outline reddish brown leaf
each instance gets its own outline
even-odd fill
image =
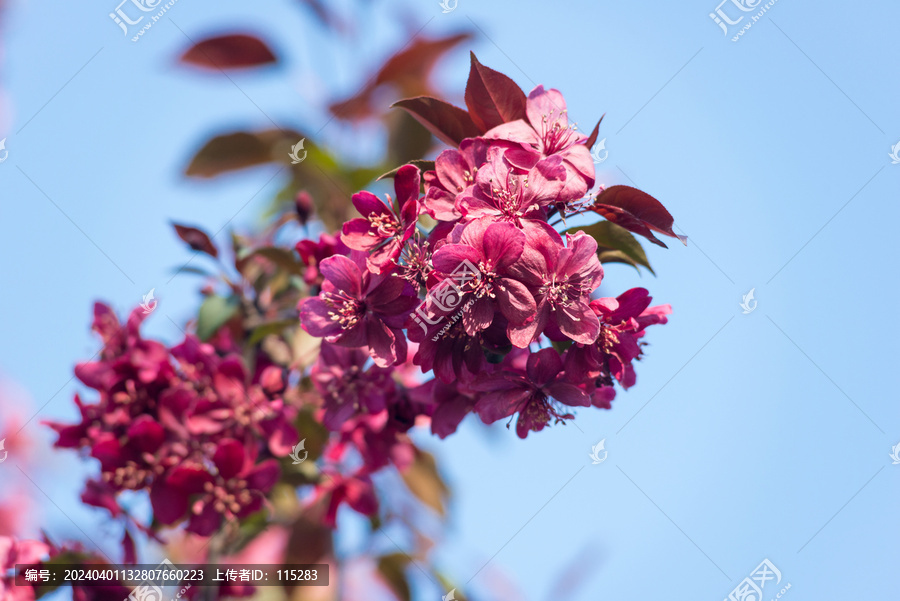
[[[290,527],[290,534],[285,552],[285,563],[309,564],[329,561],[333,554],[333,538],[331,529],[321,523],[321,514],[324,508],[319,504],[311,507],[300,515]]]
[[[458,146],[460,141],[465,138],[478,136],[481,132],[466,111],[450,104],[434,98],[424,96],[397,101],[391,106],[405,109],[433,134],[444,142],[453,146]]]
[[[245,34],[233,34],[209,38],[201,41],[189,48],[179,59],[183,62],[197,67],[216,70],[225,69],[254,67],[277,62],[277,58],[264,41],[253,36]]]
[[[435,64],[441,57],[460,43],[471,38],[471,33],[462,33],[443,38],[429,39],[418,37],[407,46],[390,57],[379,70],[374,77],[360,92],[349,98],[332,104],[328,109],[338,118],[348,120],[360,120],[382,112],[380,107],[373,107],[373,102],[380,96],[376,93],[382,86],[390,85],[396,88],[396,92],[400,97],[430,96],[436,93],[429,84],[430,76]]]
[[[629,186],[617,185],[606,189],[599,194],[591,208],[606,219],[630,231],[646,237],[652,242],[667,249],[665,244],[654,236],[654,232],[677,238],[686,245],[687,237],[675,234],[673,230],[674,219],[660,202],[648,194]]]
[[[465,102],[473,121],[483,132],[503,123],[526,118],[526,97],[524,93],[514,81],[505,75],[482,65],[474,54],[470,52],[471,62],[470,72],[465,92]]]
[[[218,257],[218,250],[213,243],[208,235],[200,229],[175,223],[172,223],[178,236],[194,250],[208,254],[214,257]]]
[[[585,145],[589,148],[593,147],[598,137],[600,124],[605,116],[605,113],[598,121],[594,128],[586,140]]]

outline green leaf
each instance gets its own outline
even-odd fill
[[[416,455],[413,462],[406,471],[402,472],[402,476],[408,488],[422,502],[436,511],[442,517],[445,513],[445,502],[449,494],[449,490],[437,470],[434,457],[425,451],[417,450]]]
[[[431,170],[435,170],[435,161],[431,160],[424,160],[416,159],[408,162],[407,164],[411,164],[419,168],[423,172]],[[375,181],[379,181],[386,178],[394,178],[399,170],[403,165],[396,168],[377,177]]]
[[[304,266],[295,257],[293,251],[287,249],[275,247],[262,247],[249,252],[242,252],[237,267],[241,272],[245,263],[251,258],[255,256],[259,256],[263,257],[289,273],[302,276],[305,272]]]
[[[290,147],[305,137],[297,131],[266,130],[258,132],[238,132],[217,136],[211,139],[195,154],[186,170],[186,175],[192,177],[210,178],[228,172],[273,162],[288,163]]]
[[[411,597],[411,592],[405,571],[410,561],[406,554],[400,553],[385,555],[378,558],[378,571],[394,594],[402,601],[410,601]]]
[[[269,322],[260,325],[253,329],[247,343],[249,346],[253,346],[267,336],[274,334],[279,334],[287,328],[299,323],[299,319],[286,319]]]
[[[656,275],[649,263],[646,255],[638,240],[629,232],[620,226],[608,221],[604,221],[588,226],[570,229],[565,233],[574,233],[578,231],[582,231],[594,238],[599,245],[598,256],[602,262],[622,262],[637,267],[639,265],[645,267],[651,274]]]
[[[236,314],[240,304],[238,299],[233,296],[228,298],[216,295],[207,298],[202,304],[199,310],[197,329],[197,335],[201,340],[205,341],[209,339],[227,322]]]

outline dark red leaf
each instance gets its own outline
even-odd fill
[[[264,42],[256,37],[244,34],[233,34],[205,39],[191,47],[179,58],[182,62],[203,68],[216,70],[225,69],[254,67],[277,62],[276,56]]]
[[[471,68],[465,92],[465,102],[473,121],[483,132],[503,123],[526,118],[526,97],[524,93],[514,81],[505,75],[483,66],[471,52]]]
[[[661,233],[668,236],[677,238],[686,245],[687,237],[675,234],[673,230],[674,219],[661,203],[647,193],[628,186],[618,185],[603,190],[597,197],[591,209],[606,219],[630,231],[644,236],[657,245],[667,248],[665,244],[655,237],[653,232]]]
[[[481,132],[466,111],[438,99],[424,96],[397,101],[391,106],[405,109],[433,134],[441,140],[453,146],[458,146],[460,141],[465,138],[478,136]]]
[[[365,87],[357,94],[329,106],[329,110],[340,119],[355,121],[382,114],[383,110],[378,92],[386,85],[394,88],[394,97],[432,96],[437,93],[430,84],[431,74],[437,61],[460,43],[471,38],[471,33],[461,33],[446,37],[431,39],[417,37],[387,60]]]
[[[208,235],[201,230],[193,227],[172,223],[178,236],[194,250],[208,254],[214,257],[218,257],[218,251]]]
[[[129,531],[126,529],[122,540],[123,556],[123,563],[127,565],[132,565],[136,564],[137,559],[135,543]]]
[[[598,137],[600,124],[605,116],[605,113],[599,120],[585,142],[585,145],[589,148],[593,147]]]

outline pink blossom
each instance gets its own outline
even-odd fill
[[[311,370],[311,377],[313,384],[323,399],[324,412],[321,418],[324,425],[331,430],[339,430],[346,421],[354,416],[366,413],[378,413],[385,409],[389,400],[393,399],[396,394],[396,388],[391,376],[391,369],[376,365],[366,368],[368,353],[362,349],[350,349],[323,342],[318,360]]]
[[[503,148],[493,146],[488,152],[488,162],[478,170],[475,180],[475,185],[461,195],[457,202],[459,209],[467,220],[483,218],[509,222],[521,228],[526,221],[546,221],[546,207],[556,202],[562,189],[565,170],[559,157],[553,157],[540,160],[527,170],[516,169],[510,162]]]
[[[612,376],[626,389],[634,385],[636,378],[632,363],[642,355],[640,339],[649,325],[666,323],[672,307],[665,305],[649,308],[652,299],[645,288],[633,288],[614,298],[603,298],[592,301],[590,307],[599,319],[601,326],[596,342],[587,345],[575,344],[566,353],[566,371],[571,374],[584,374],[594,379]]]
[[[537,305],[536,319],[529,324],[525,333],[535,340],[548,324],[555,326],[564,335],[574,341],[584,344],[594,343],[600,331],[599,319],[589,305],[590,295],[599,285],[603,276],[603,269],[597,257],[597,242],[585,233],[567,234],[567,245],[563,246],[559,237],[536,231],[527,238],[535,252],[523,254],[521,260],[511,267],[511,272],[533,290]]]
[[[484,422],[489,424],[518,413],[516,430],[519,438],[525,438],[529,431],[540,431],[553,419],[560,421],[572,418],[571,414],[563,413],[553,401],[569,406],[590,406],[591,400],[586,393],[574,385],[565,381],[562,361],[555,349],[548,348],[529,354],[511,353],[504,362],[505,369],[478,378],[471,385],[472,390],[484,393],[476,401],[475,410]],[[525,368],[521,368],[522,358],[526,358]]]
[[[420,174],[418,168],[412,165],[405,165],[396,172],[394,179],[397,207],[387,206],[374,195],[366,191],[359,192],[352,197],[353,204],[363,217],[348,221],[343,226],[341,238],[344,244],[351,249],[368,253],[367,263],[368,269],[374,273],[384,274],[392,270],[404,244],[410,237],[415,229],[419,208],[418,203],[420,183]]]
[[[304,299],[299,305],[302,328],[314,336],[323,337],[329,342],[351,348],[367,346],[370,354],[378,365],[384,367],[392,364],[405,357],[406,341],[401,329],[408,313],[417,304],[417,298],[408,283],[399,278],[374,274],[360,268],[361,258],[355,261],[343,256],[332,256],[321,263],[321,269],[326,278],[319,296]]]
[[[423,204],[430,215],[436,219],[444,221],[455,221],[462,216],[457,206],[457,200],[473,186],[478,169],[486,162],[488,143],[481,138],[468,138],[461,141],[458,149],[448,149],[441,152],[435,162],[435,170],[423,173],[426,192]]]
[[[499,125],[484,134],[485,139],[508,141],[524,145],[538,155],[537,158],[555,156],[561,159],[566,172],[564,189],[559,193],[567,200],[582,198],[594,183],[595,172],[593,161],[588,148],[584,144],[587,138],[569,127],[566,103],[561,93],[555,89],[545,90],[542,86],[538,86],[529,94],[526,104],[527,121],[521,119]],[[536,157],[528,157],[527,153],[515,153],[510,157],[519,164],[529,164],[535,161]]]
[[[472,336],[485,329],[493,322],[495,315],[501,314],[509,320],[508,334],[514,345],[526,347],[532,340],[520,334],[525,324],[534,318],[536,306],[533,296],[523,283],[509,276],[511,267],[522,255],[526,238],[523,232],[510,223],[492,223],[487,220],[476,220],[464,228],[458,244],[445,244],[435,253],[433,260],[436,271],[444,278],[452,278],[454,271],[465,265],[473,265],[477,270],[478,274],[463,285],[464,300],[462,321],[467,333]]]

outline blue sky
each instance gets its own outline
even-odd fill
[[[483,63],[507,73],[527,90],[540,83],[563,91],[571,117],[588,130],[602,113],[608,159],[597,167],[600,183],[637,185],[665,203],[690,244],[646,248],[658,277],[611,265],[601,291],[612,296],[639,284],[674,309],[668,325],[651,328],[636,387],[618,396],[611,411],[580,412],[575,423],[520,440],[500,424],[490,429],[468,419],[457,435],[443,442],[419,437],[439,458],[454,489],[450,530],[435,554],[447,573],[469,591],[489,593],[503,577],[516,583],[518,599],[574,599],[722,599],[766,557],[792,586],[785,598],[887,598],[900,588],[896,559],[900,470],[888,456],[899,440],[897,323],[888,307],[898,293],[890,228],[900,216],[896,200],[900,170],[887,155],[900,138],[900,84],[893,73],[900,5],[880,0],[859,11],[849,3],[779,0],[735,43],[709,18],[716,1],[512,3],[462,1],[446,15],[436,1],[340,6],[363,28],[352,44],[334,39],[288,0],[267,3],[179,1],[137,44],[128,40],[106,15],[116,6],[13,2],[3,24],[5,102],[0,121],[9,156],[0,166],[0,250],[5,259],[0,372],[29,391],[31,408],[2,407],[29,416],[47,403],[27,428],[39,440],[52,440],[38,419],[73,417],[71,365],[92,355],[98,346],[88,331],[91,305],[99,297],[125,313],[152,287],[161,303],[146,332],[172,342],[181,334],[166,316],[181,323],[197,309],[196,280],[171,274],[188,256],[170,231],[170,219],[216,231],[225,224],[250,227],[283,182],[269,166],[206,182],[187,181],[178,174],[202,139],[223,130],[293,124],[315,132],[329,121],[323,106],[335,96],[354,93],[370,70],[421,26],[431,35],[474,28],[472,48]],[[174,66],[188,39],[237,27],[263,33],[286,60],[281,67],[232,77],[197,75]],[[70,454],[53,454],[35,479],[70,518],[45,500],[40,511],[60,536],[80,537],[78,529],[105,532],[100,514],[77,506],[78,478],[58,479],[80,465]],[[320,132],[324,142],[353,162],[378,157],[380,139],[332,121]],[[459,102],[467,73],[468,55],[462,50],[440,65],[441,87]],[[587,453],[604,438],[609,459],[593,466]],[[738,303],[752,287],[759,306],[745,316]],[[720,8],[732,20],[761,11],[742,12],[730,1]],[[438,591],[421,587],[422,598],[437,598]]]

